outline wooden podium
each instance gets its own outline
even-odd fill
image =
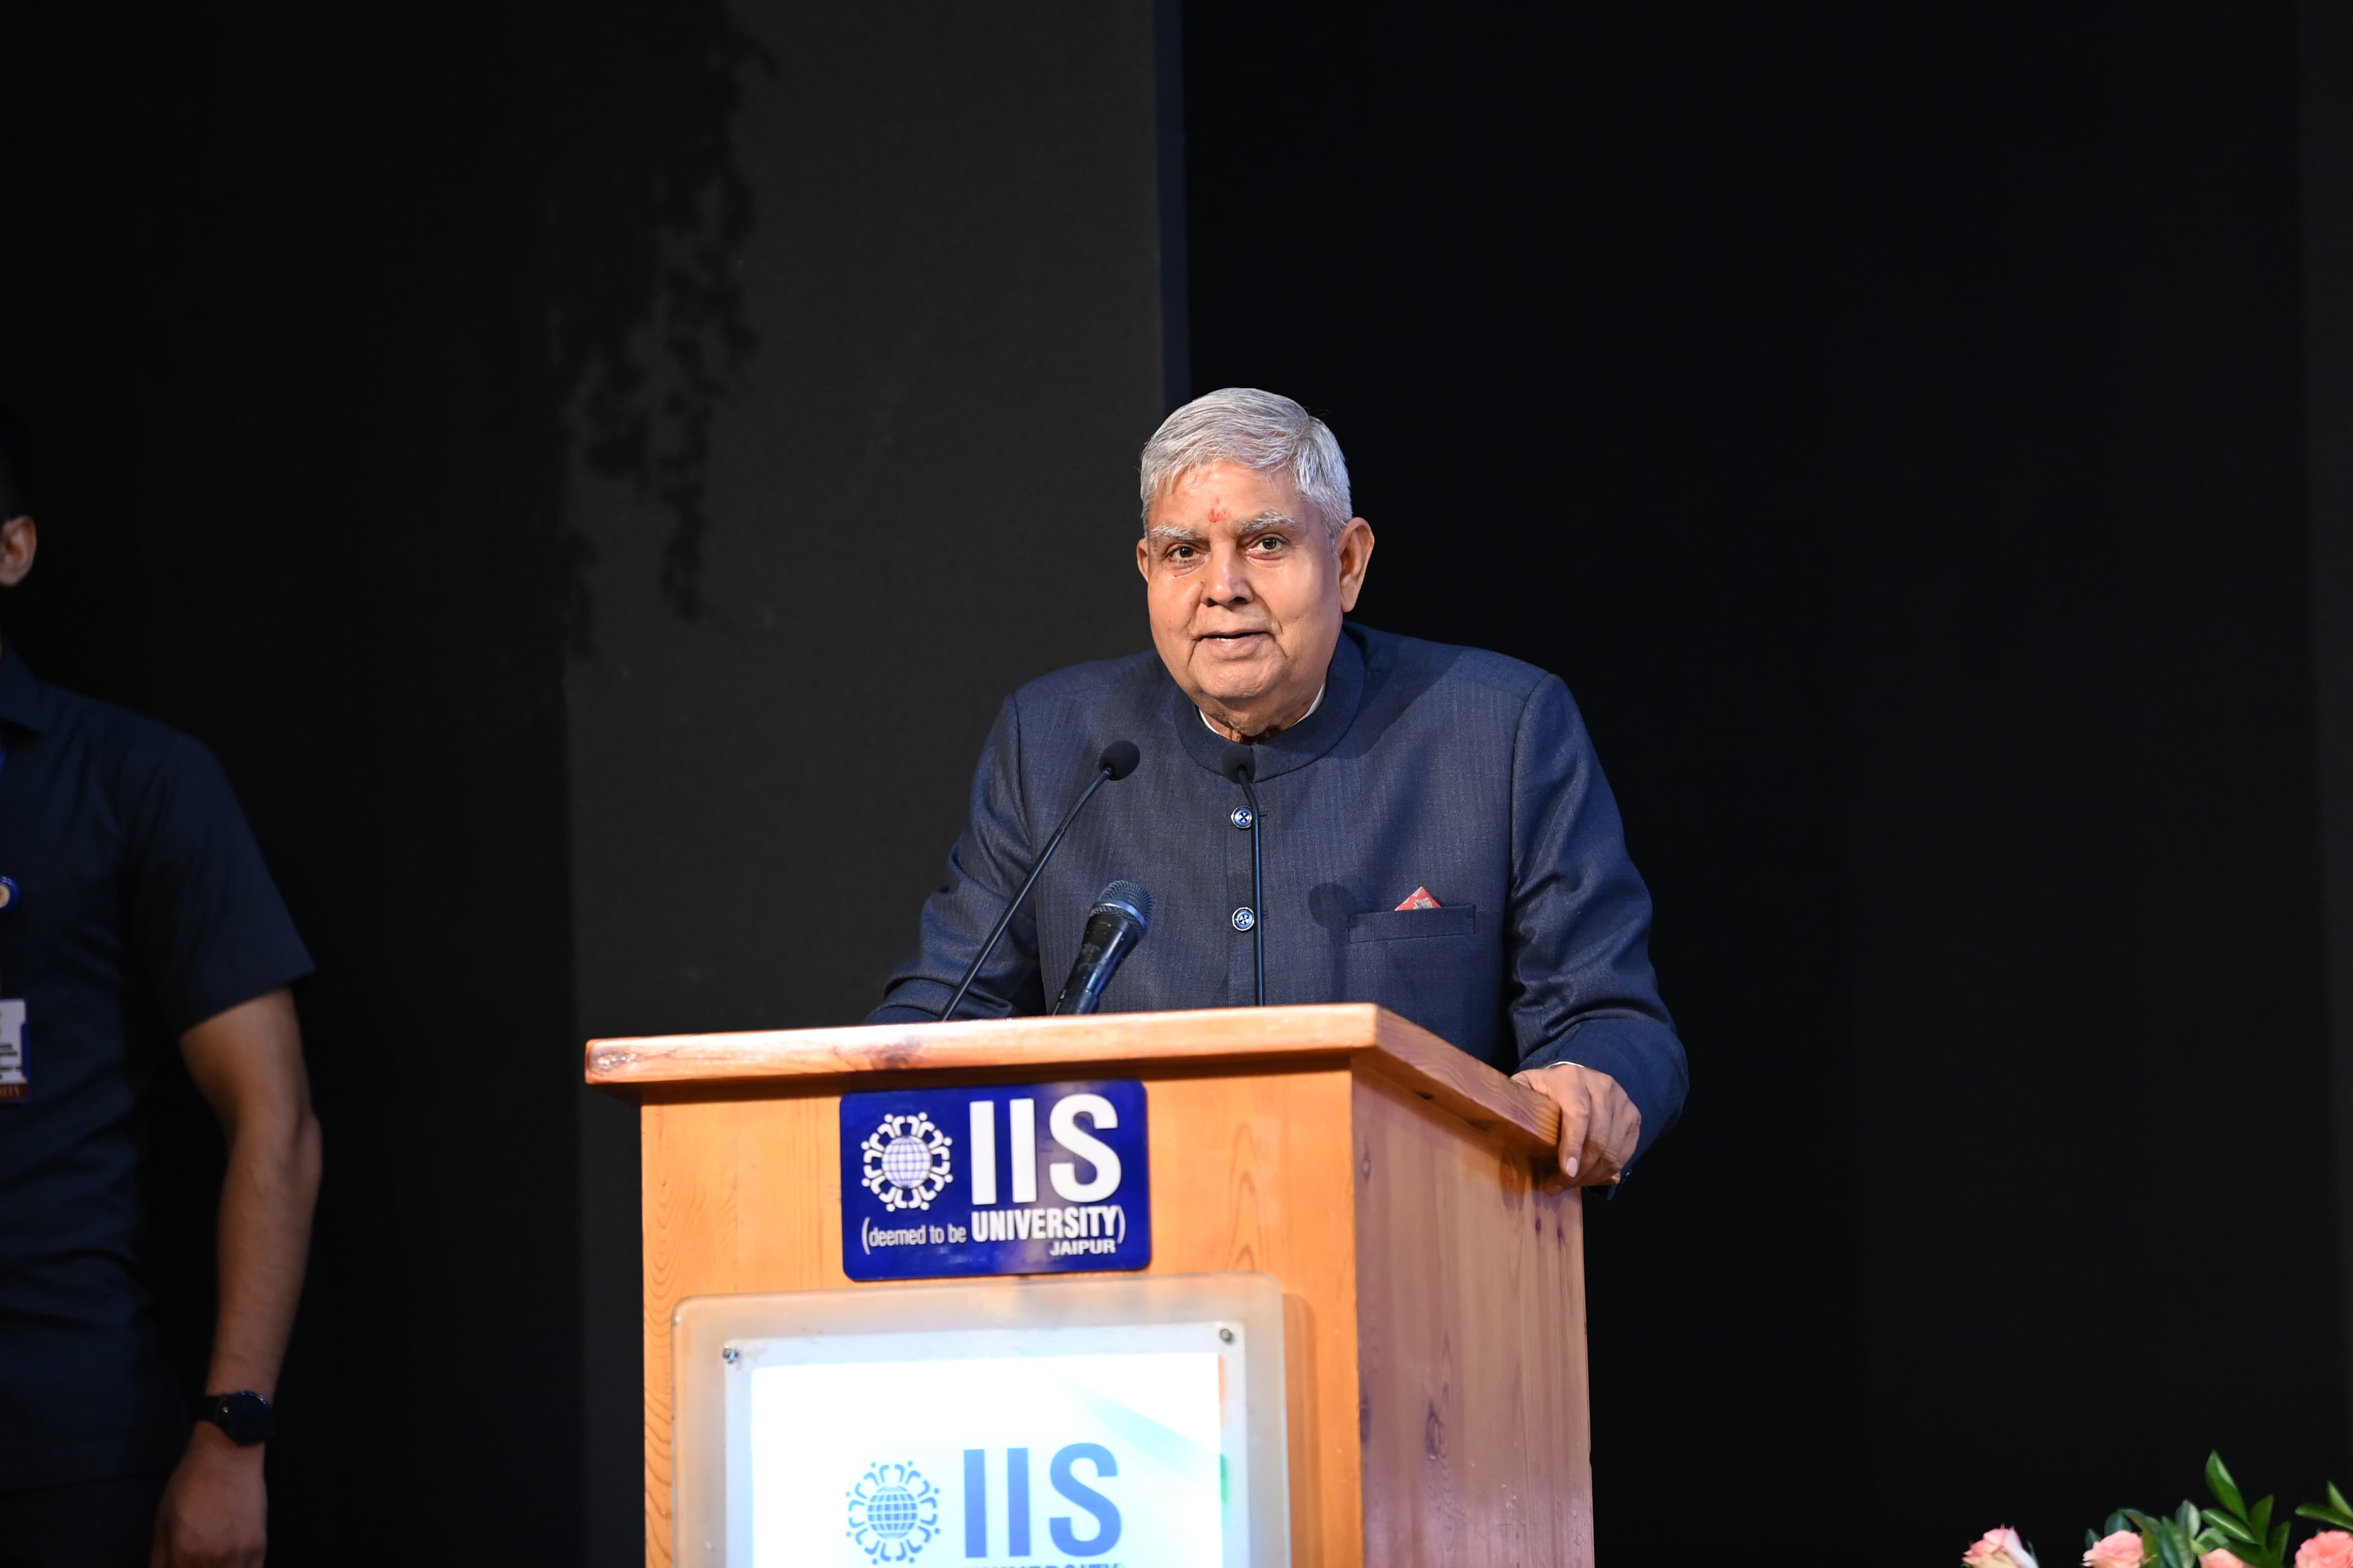
[[[600,1040],[587,1046],[587,1080],[642,1106],[648,1562],[672,1563],[672,1313],[687,1296],[843,1288],[839,1097],[899,1074],[942,1085],[1105,1076],[1143,1080],[1150,1112],[1154,1275],[1261,1270],[1282,1287],[1293,1563],[1300,1568],[1369,1564],[1589,1568],[1594,1559],[1579,1195],[1545,1188],[1558,1133],[1556,1107],[1413,1024],[1365,1004]]]

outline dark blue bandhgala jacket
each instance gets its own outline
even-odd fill
[[[1257,747],[1264,863],[1267,994],[1270,1004],[1357,1001],[1381,1004],[1504,1071],[1571,1060],[1611,1074],[1642,1112],[1644,1150],[1676,1119],[1686,1091],[1686,1057],[1658,993],[1647,951],[1650,898],[1625,849],[1619,814],[1571,696],[1559,679],[1508,658],[1350,626],[1340,638],[1321,704],[1306,721]],[[950,855],[945,883],[923,905],[920,947],[891,978],[876,1023],[933,1018],[1109,742],[1133,740],[1142,763],[1088,806],[972,989],[961,1016],[1041,1015],[1069,971],[1089,908],[1106,883],[1124,878],[1155,896],[1150,931],[1103,994],[1106,1012],[1250,1005],[1254,999],[1252,938],[1232,917],[1251,900],[1250,835],[1232,825],[1241,793],[1218,771],[1222,746],[1153,652],[1064,669],[1022,688],[1005,703],[979,761],[968,826]],[[1441,907],[1398,910],[1419,888]]]

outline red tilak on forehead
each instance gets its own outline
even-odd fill
[[[1229,520],[1231,514],[1221,503],[1213,501],[1210,506],[1208,520],[1211,524],[1221,523]]]

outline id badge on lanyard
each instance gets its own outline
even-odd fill
[[[28,1092],[27,1060],[27,1016],[25,1000],[6,995],[7,977],[0,973],[0,1105],[24,1100]],[[13,879],[0,874],[0,921],[14,914],[20,897],[18,887]],[[7,735],[0,730],[0,772],[5,772],[8,752]]]
[[[0,1105],[24,1100],[29,1088],[26,1071],[26,1009],[22,999],[0,997]]]

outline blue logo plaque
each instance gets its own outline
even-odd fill
[[[1152,1247],[1146,1100],[1138,1080],[1092,1081],[884,1090],[844,1094],[839,1107],[844,1270],[853,1281],[963,1276],[1139,1269],[1150,1264]]]

